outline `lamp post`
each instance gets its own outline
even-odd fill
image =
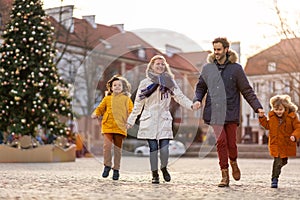
[[[247,120],[247,126],[245,128],[244,143],[249,144],[253,143],[252,142],[252,127],[250,125],[250,114],[246,114]]]

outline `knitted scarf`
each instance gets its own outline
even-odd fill
[[[139,97],[142,101],[142,99],[150,97],[155,90],[159,87],[159,91],[161,92],[161,99],[166,98],[168,98],[168,94],[169,94],[173,95],[173,91],[175,86],[174,82],[171,76],[167,73],[163,73],[158,75],[151,72],[150,73],[149,71],[148,76],[151,80],[153,83],[148,86],[144,89],[142,89],[140,94]]]

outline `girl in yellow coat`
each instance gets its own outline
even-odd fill
[[[272,174],[272,179],[271,188],[278,188],[278,179],[281,172],[282,167],[287,164],[288,157],[292,156],[296,156],[296,143],[300,136],[300,122],[296,113],[297,111],[297,106],[291,102],[291,97],[287,95],[276,95],[270,99],[270,104],[272,109],[269,113],[269,119],[262,113],[259,114],[259,121],[262,126],[267,130],[269,130],[269,146],[270,156],[274,157]]]
[[[130,85],[126,79],[122,77],[118,76],[113,76],[107,83],[107,94],[93,113],[91,117],[96,118],[102,115],[102,129],[101,131],[104,135],[103,153],[104,161],[104,170],[102,174],[104,178],[108,177],[111,169],[113,169],[113,180],[119,180],[119,173],[123,140],[127,135],[126,125],[127,123],[127,119],[133,108],[133,104],[130,98]],[[114,145],[114,166],[112,166],[112,156],[111,152],[112,142]]]

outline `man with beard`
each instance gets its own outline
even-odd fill
[[[208,63],[204,66],[199,78],[195,91],[194,103],[199,108],[201,107],[201,103],[206,95],[205,105],[203,115],[203,119],[205,123],[211,125],[215,133],[217,144],[217,149],[222,177],[221,182],[217,185],[220,187],[229,187],[229,175],[228,168],[229,168],[228,159],[232,169],[232,175],[235,180],[240,180],[241,173],[237,163],[238,152],[236,142],[236,134],[237,128],[240,122],[240,93],[244,97],[249,104],[256,113],[260,113],[264,112],[263,108],[249,83],[247,78],[241,65],[237,63],[238,59],[237,55],[233,50],[229,49],[230,44],[226,38],[217,38],[212,42],[214,51],[208,57]]]

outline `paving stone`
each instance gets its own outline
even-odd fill
[[[102,157],[92,158],[81,158],[76,160],[76,162],[52,163],[0,163],[1,176],[0,183],[0,199],[14,199],[23,200],[42,199],[49,200],[58,199],[71,200],[126,199],[170,199],[174,200],[181,199],[241,199],[299,199],[300,189],[300,172],[299,168],[300,164],[300,159],[289,159],[289,163],[282,169],[282,173],[279,180],[279,189],[270,188],[270,179],[273,159],[246,159],[242,158],[238,160],[242,175],[240,181],[235,181],[231,178],[229,188],[221,188],[217,187],[221,177],[217,158],[175,157],[170,158],[169,170],[172,177],[171,182],[164,182],[160,171],[161,184],[151,184],[151,175],[149,167],[149,157],[122,156],[120,175],[120,179],[117,181],[112,180],[112,172],[108,178],[102,178],[101,175],[103,167],[102,161]]]

